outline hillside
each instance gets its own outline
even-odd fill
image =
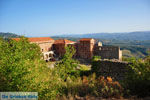
[[[6,32],[8,33],[2,32],[0,32],[0,37],[5,38],[9,38],[18,37],[20,36],[14,33],[12,33]]]
[[[96,33],[82,34],[70,35],[72,34],[68,35],[60,35],[60,37],[67,37],[82,38],[92,38],[103,39],[114,40],[112,39],[121,40],[140,40],[138,41],[150,40],[150,31],[137,31],[135,32],[130,32],[126,33],[128,32],[116,33]]]

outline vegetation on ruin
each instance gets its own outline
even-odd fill
[[[77,61],[72,58],[75,52],[74,47],[66,47],[66,52],[62,59],[56,64],[55,68],[51,69],[46,66],[46,62],[41,59],[41,55],[40,48],[35,44],[30,44],[26,38],[22,37],[20,41],[12,41],[14,40],[6,41],[0,38],[0,91],[31,91],[38,92],[40,100],[56,100],[77,99],[84,99],[92,97],[99,98],[99,97],[106,98],[121,98],[125,96],[133,96],[131,95],[142,97],[149,96],[150,82],[150,56],[144,59],[136,60],[138,59],[125,59],[133,64],[129,66],[133,69],[127,73],[126,80],[123,81],[123,83],[118,81],[113,80],[110,76],[105,77],[101,76],[96,76],[96,64],[94,64],[94,61],[97,61],[101,58],[98,56],[93,57],[92,62],[93,67],[91,68],[92,70],[86,68]],[[92,69],[95,68],[95,70]]]

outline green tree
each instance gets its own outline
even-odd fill
[[[40,50],[40,47],[37,45],[32,43],[32,44],[27,41],[27,38],[22,37],[19,41],[10,40],[9,42],[2,39],[0,39],[0,91],[33,91],[38,92],[39,96],[39,99],[50,99],[54,98],[61,93],[61,86],[62,82],[58,75],[48,68],[47,67],[45,61],[40,58],[42,58]]]
[[[72,72],[75,71],[78,65],[78,61],[73,59],[72,57],[73,57],[76,51],[75,50],[73,46],[66,46],[65,49],[66,51],[62,59],[57,65],[59,71],[58,71],[60,75],[63,79],[67,79],[67,77],[70,77]]]
[[[30,44],[27,40],[27,39],[22,37],[22,38],[19,42],[11,40],[8,42],[1,39],[0,42],[0,67],[1,83],[0,89],[4,91],[16,91],[24,88],[25,91],[27,89],[23,87],[25,86],[24,85],[29,83],[30,85],[34,79],[35,76],[32,75],[29,80],[26,78],[30,78],[26,76],[33,74],[35,72],[36,68],[37,67],[41,68],[40,67],[42,66],[37,66],[37,64],[35,63],[43,63],[41,59],[40,61],[41,56],[40,49],[36,44]]]

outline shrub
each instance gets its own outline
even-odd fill
[[[99,89],[100,92],[99,92],[101,96],[106,98],[111,97],[119,98],[123,96],[123,89],[119,82],[115,81],[113,81],[111,77],[107,77],[106,80],[104,77],[100,77],[98,81],[99,81],[97,84],[98,87],[100,87],[100,91]]]
[[[101,59],[101,56],[93,56],[92,61],[97,61]]]
[[[75,96],[84,97],[88,95],[97,97],[112,98],[110,97],[120,98],[123,94],[123,89],[121,85],[118,83],[120,82],[114,81],[110,78],[112,77],[108,77],[105,79],[104,77],[100,77],[97,79],[96,80],[96,75],[94,74],[88,77],[84,76],[83,76],[82,80],[81,78],[77,78],[77,79],[73,81],[69,81],[67,85],[66,86],[66,97],[69,94],[71,94],[74,98]]]
[[[96,71],[100,68],[96,67],[100,64],[99,63],[98,61],[102,58],[99,56],[93,56],[92,61],[91,65],[92,63],[91,71],[94,72],[98,72]],[[99,73],[95,73],[98,75],[99,75]]]
[[[133,59],[130,60],[130,61],[132,64],[130,66],[132,70],[131,70],[128,72],[127,73],[125,83],[126,88],[129,89],[131,94],[133,95],[137,95],[141,97],[145,96],[149,96],[150,94],[150,61],[148,56],[145,60],[137,59],[139,60]]]

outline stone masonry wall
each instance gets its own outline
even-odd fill
[[[59,44],[54,44],[53,47],[54,51],[57,56],[63,56],[65,53],[65,46],[66,44],[61,43]]]
[[[80,58],[86,59],[90,59],[94,56],[93,55],[94,41],[90,40],[92,41],[79,41],[81,42],[77,44],[77,56]]]
[[[108,60],[102,60],[98,61],[94,61],[92,64],[92,71],[94,72],[99,76],[106,76],[104,77],[110,76],[115,80],[123,80],[125,77],[126,72],[129,71],[130,67],[129,68],[129,63],[125,62],[118,61]]]
[[[53,41],[51,42],[49,42],[37,43],[40,47],[42,52],[47,52],[52,50]]]
[[[122,53],[119,47],[115,46],[97,46],[96,44],[94,51],[94,55],[101,56],[102,59],[115,59],[122,60]]]

